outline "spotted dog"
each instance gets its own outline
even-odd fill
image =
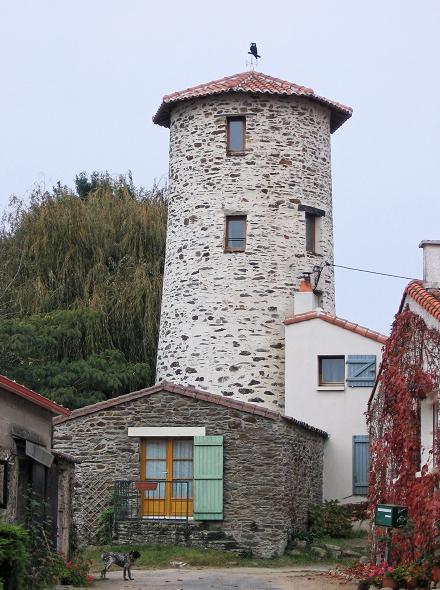
[[[122,553],[106,552],[102,553],[101,558],[103,560],[104,568],[101,573],[101,578],[106,579],[106,573],[110,568],[112,564],[114,564],[122,568],[123,568],[123,579],[127,581],[126,574],[128,572],[128,579],[132,580],[134,579],[131,574],[131,568],[135,561],[140,557],[140,553],[137,551],[132,551],[128,553]]]

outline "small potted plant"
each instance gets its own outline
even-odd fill
[[[398,586],[395,577],[395,569],[391,566],[386,566],[386,564],[383,568],[383,578],[382,587],[384,588],[388,588],[397,589]]]
[[[382,588],[382,582],[384,571],[383,565],[371,565],[371,566],[368,572],[367,583],[368,581],[368,587],[372,586],[376,586],[378,588]]]
[[[393,579],[396,583],[396,587],[399,588],[405,588],[407,587],[406,580],[409,576],[408,572],[408,568],[404,565],[399,565],[401,566],[394,567],[392,574]]]

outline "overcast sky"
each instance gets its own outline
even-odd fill
[[[79,171],[133,172],[135,184],[147,186],[166,178],[168,166],[168,131],[150,122],[164,94],[245,70],[249,41],[257,41],[261,56],[259,71],[314,88],[318,94],[353,106],[354,116],[332,136],[332,151],[336,263],[412,277],[421,277],[422,261],[418,243],[423,239],[439,239],[440,110],[439,106],[440,4],[439,0],[397,0],[231,1],[65,0],[0,0],[0,209],[5,209],[11,193],[25,198],[37,182],[50,187],[59,180],[70,185]],[[339,270],[336,276],[337,314],[387,334],[407,281]]]

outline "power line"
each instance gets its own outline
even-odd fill
[[[351,267],[341,265],[333,264],[327,262],[326,261],[325,266],[331,266],[345,269],[360,272],[384,276],[409,280],[418,280],[413,277],[410,277],[381,272]]]

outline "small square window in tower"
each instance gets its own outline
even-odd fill
[[[230,155],[234,155],[243,154],[245,151],[245,141],[246,119],[242,116],[227,117],[227,153]]]
[[[321,356],[318,358],[319,362],[319,386],[332,385],[343,385],[345,380],[345,360],[344,356]]]
[[[225,237],[225,252],[244,252],[246,247],[246,216],[241,215],[226,216]]]

